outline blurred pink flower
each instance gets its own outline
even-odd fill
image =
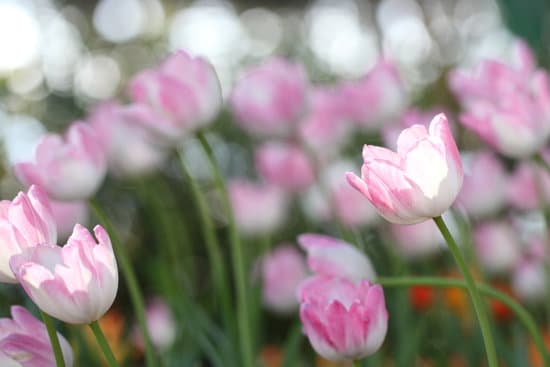
[[[406,259],[413,260],[424,258],[440,252],[445,248],[445,242],[434,221],[426,221],[417,224],[407,225],[391,224],[390,229],[393,238],[397,247],[397,252]]]
[[[272,141],[263,144],[256,150],[255,157],[255,161],[256,169],[265,180],[270,183],[290,191],[300,191],[306,188],[314,182],[315,178],[314,168],[309,158],[303,150],[298,146],[293,144]]]
[[[460,117],[461,122],[502,154],[515,158],[526,157],[538,151],[546,142],[550,134],[550,87],[548,73],[541,69],[536,69],[534,57],[526,44],[519,40],[516,45],[516,52],[518,56],[518,62],[514,65],[510,65],[494,60],[484,60],[473,73],[459,70],[452,71],[449,75],[449,83],[465,111]]]
[[[298,120],[305,111],[307,104],[307,95],[308,81],[303,67],[282,58],[274,58],[260,65],[249,68],[238,81],[233,90],[230,99],[230,104],[238,124],[249,133],[256,135],[286,135],[296,128]]]
[[[82,200],[93,196],[102,183],[106,172],[106,158],[98,137],[93,129],[87,124],[83,122],[75,122],[69,128],[64,138],[56,134],[48,134],[42,138],[36,149],[35,162],[29,162],[19,163],[14,166],[14,170],[17,177],[24,185],[38,184],[53,198],[57,200]]]
[[[181,138],[187,133],[211,123],[217,116],[222,105],[221,87],[215,70],[209,62],[201,57],[193,57],[185,51],[181,50],[169,56],[158,68],[145,70],[136,75],[129,84],[129,92],[133,100],[138,103],[148,104],[159,116],[156,122],[149,124],[171,142],[175,142]]]
[[[520,242],[516,232],[509,223],[493,221],[483,223],[477,226],[473,231],[473,238],[478,261],[483,268],[490,273],[498,273],[507,272],[513,269],[521,259]]]
[[[261,269],[263,284],[263,302],[267,308],[280,313],[288,313],[297,310],[298,304],[296,297],[298,286],[307,276],[307,270],[303,256],[293,245],[282,244],[263,257],[261,263]]]
[[[507,196],[509,204],[513,207],[520,210],[533,210],[538,209],[546,203],[550,202],[550,174],[542,168],[533,164],[523,162],[517,167],[508,180],[507,187]]]
[[[50,205],[57,229],[57,232],[60,239],[67,239],[71,234],[76,223],[79,223],[85,225],[89,219],[89,211],[87,203],[84,201],[64,202],[56,201],[50,201]],[[55,240],[47,243],[52,244],[56,244]]]
[[[160,351],[167,351],[173,344],[177,335],[176,324],[173,315],[169,307],[163,299],[155,298],[148,302],[146,310],[146,321],[151,340],[156,349]],[[134,342],[139,349],[144,350],[144,345],[142,335],[137,326],[135,327],[133,334],[133,338]]]
[[[403,83],[394,64],[387,60],[380,60],[362,79],[345,83],[342,86],[342,92],[347,102],[347,113],[351,120],[363,128],[369,130],[376,130],[390,120],[398,117],[406,106],[408,102]]]
[[[351,185],[366,196],[384,218],[391,222],[399,224],[415,224],[439,216],[452,205],[462,185],[463,174],[460,156],[445,116],[441,114],[434,117],[428,130],[422,125],[415,125],[403,131],[398,138],[397,153],[382,147],[365,145],[363,151],[364,163],[361,170],[361,178],[350,172],[345,175]]]
[[[51,367],[56,365],[55,359],[48,334],[45,325],[35,318],[31,313],[21,306],[11,306],[11,312],[12,318],[0,318],[0,365],[4,367]],[[74,358],[71,346],[61,334],[57,333],[66,367],[72,367]]]
[[[310,269],[316,274],[325,276],[345,278],[354,281],[367,280],[372,281],[376,278],[376,274],[373,265],[367,256],[361,251],[354,246],[339,239],[319,234],[303,234],[298,237],[298,242],[303,249],[307,251],[307,262]]]
[[[240,230],[245,234],[252,235],[272,232],[276,229],[284,222],[288,206],[288,200],[284,192],[279,188],[269,184],[257,183],[243,179],[232,179],[228,185],[228,189],[231,203],[234,213],[236,222]]]
[[[18,282],[9,265],[10,258],[14,255],[19,254],[26,249],[40,244],[49,243],[47,244],[56,243],[57,239],[57,233],[56,226],[49,201],[46,195],[37,187],[32,185],[26,194],[20,191],[13,201],[4,200],[0,202],[0,243],[2,247],[0,249],[0,282],[13,283]]]
[[[73,324],[88,324],[101,318],[111,306],[116,296],[118,285],[118,276],[117,265],[109,237],[106,231],[99,225],[93,229],[98,242],[92,236],[87,229],[77,224],[74,228],[73,233],[64,247],[48,244],[43,244],[27,249],[21,254],[10,257],[10,265],[12,270],[28,295],[39,308],[48,314],[62,321]]]
[[[106,152],[110,171],[116,176],[137,176],[149,173],[159,167],[167,157],[167,150],[151,128],[152,125],[156,124],[159,118],[146,104],[135,104],[123,106],[113,102],[107,102],[100,105],[93,111],[88,120],[95,129]]]
[[[388,321],[388,313],[386,309],[383,290],[380,285],[372,285],[366,280],[356,283],[344,278],[320,276],[314,276],[303,283],[299,291],[300,307],[300,318],[304,327],[304,331],[316,352],[325,358],[334,361],[361,359],[376,352],[382,344],[386,336]]]
[[[511,283],[513,291],[521,300],[533,303],[547,301],[548,291],[547,286],[548,282],[547,274],[544,263],[541,259],[536,259],[534,260],[522,261],[514,270],[512,274]]]
[[[474,217],[482,217],[499,210],[504,206],[506,199],[506,194],[507,174],[500,160],[493,153],[486,151],[475,152],[477,153],[462,154],[462,160],[464,167],[464,182],[461,190],[458,196],[457,201],[466,211],[470,215]]]

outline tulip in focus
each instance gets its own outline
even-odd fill
[[[546,71],[536,68],[534,56],[525,43],[521,41],[516,44],[517,63],[510,65],[494,60],[484,60],[474,72],[454,71],[449,76],[450,87],[458,98],[465,112],[460,116],[460,120],[464,126],[473,131],[489,144],[501,153],[513,158],[521,158],[530,156],[539,150],[547,141],[550,134],[550,81]]]
[[[111,306],[115,298],[118,287],[118,276],[117,265],[110,239],[106,231],[99,225],[94,228],[95,239],[87,229],[77,224],[65,247],[48,244],[39,245],[25,250],[19,255],[11,256],[10,265],[12,270],[28,295],[41,310],[58,319],[71,324],[88,324],[101,318]]]
[[[288,200],[284,192],[279,188],[269,184],[257,183],[252,182],[245,179],[234,179],[228,183],[228,190],[231,203],[237,225],[243,234],[251,235],[268,233],[273,231],[279,227],[284,221],[288,207]]]
[[[64,137],[54,134],[48,134],[42,138],[36,149],[35,162],[26,162],[15,164],[14,169],[17,178],[25,185],[35,184],[41,186],[52,198],[63,201],[82,200],[93,196],[103,182],[107,167],[105,155],[95,131],[87,124],[83,122],[76,122],[71,125]]]
[[[298,237],[298,242],[303,249],[307,251],[307,262],[310,269],[316,274],[331,277],[341,277],[354,281],[367,280],[372,281],[377,277],[373,266],[370,260],[362,252],[352,245],[345,242],[339,239],[324,235],[310,233],[312,234],[303,234]]]
[[[264,136],[269,135],[283,136],[288,134],[296,128],[299,119],[305,111],[307,104],[307,93],[308,83],[306,74],[301,65],[292,63],[282,58],[274,58],[261,65],[249,68],[234,87],[230,100],[232,110],[238,124],[251,134]]]
[[[366,279],[356,283],[344,278],[320,276],[314,276],[304,282],[299,291],[300,307],[300,318],[304,327],[304,331],[315,351],[323,357],[333,361],[354,360],[361,359],[376,352],[384,341],[388,324],[388,313],[386,309],[383,288],[379,285],[371,285]]]
[[[399,135],[397,153],[385,148],[375,146],[365,145],[363,151],[364,163],[361,170],[361,178],[350,172],[346,174],[349,183],[366,197],[388,221],[399,224],[414,224],[439,216],[452,205],[461,188],[463,177],[462,166],[458,150],[445,115],[439,114],[433,118],[428,129],[422,125],[415,125],[405,130]]]
[[[51,367],[56,365],[55,358],[47,331],[45,325],[34,317],[31,313],[21,306],[11,306],[11,312],[12,318],[0,318],[0,365],[4,367]],[[74,359],[72,349],[67,341],[61,334],[57,333],[66,367],[72,367]]]
[[[261,262],[261,269],[263,285],[263,303],[270,309],[276,312],[283,313],[289,313],[298,309],[298,303],[296,298],[296,294],[299,285],[307,276],[307,271],[304,259],[301,253],[291,245],[283,245],[277,247],[270,253],[264,256]]]
[[[155,124],[150,125],[169,142],[175,143],[186,134],[204,126],[213,121],[218,114],[222,104],[221,88],[216,72],[210,63],[202,57],[194,57],[181,50],[172,55],[156,68],[143,71],[132,79],[129,86],[129,92],[133,100],[140,104],[147,104],[154,110],[159,117]]]
[[[13,283],[17,282],[16,278],[10,267],[9,262],[11,257],[20,253],[27,249],[40,244],[49,243],[56,243],[57,239],[57,234],[56,225],[49,201],[44,193],[36,186],[32,185],[29,189],[27,194],[20,192],[13,201],[4,200],[0,202],[0,282]]]

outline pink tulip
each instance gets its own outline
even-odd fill
[[[13,201],[4,200],[0,202],[0,252],[0,282],[13,283],[17,282],[16,278],[10,267],[9,262],[11,257],[21,253],[26,249],[40,244],[49,243],[56,243],[57,239],[56,223],[55,223],[49,201],[44,193],[37,187],[32,185],[27,194],[20,192]]]
[[[244,234],[252,235],[272,232],[276,229],[284,222],[288,206],[288,200],[284,192],[280,189],[272,185],[256,183],[242,179],[235,179],[229,182],[228,189],[231,203],[237,225]]]
[[[532,303],[543,302],[547,300],[548,294],[548,280],[544,262],[540,260],[534,260],[522,261],[515,269],[512,274],[511,284],[514,292],[521,300]]]
[[[177,332],[175,320],[169,307],[161,298],[153,298],[148,304],[146,310],[146,318],[148,330],[150,334],[151,340],[156,349],[160,351],[167,351],[173,344],[175,340]],[[133,333],[133,341],[140,350],[144,350],[144,345],[141,332],[136,326]]]
[[[524,42],[518,42],[516,48],[520,60],[514,65],[509,65],[493,60],[487,60],[481,63],[474,73],[455,71],[449,75],[449,83],[451,88],[457,96],[465,110],[460,119],[464,126],[473,131],[502,154],[515,158],[527,157],[538,151],[546,142],[550,134],[550,81],[547,73],[541,69],[536,69],[533,56]]]
[[[348,108],[348,116],[361,127],[368,130],[376,130],[386,122],[399,116],[407,104],[407,97],[405,92],[403,83],[394,64],[386,60],[381,60],[360,80],[346,83],[342,87],[342,92],[347,102]]]
[[[515,230],[506,222],[486,222],[476,227],[473,232],[474,243],[477,257],[482,267],[490,273],[499,273],[506,272],[514,268],[521,258],[520,249],[520,242]]]
[[[325,358],[334,361],[361,359],[376,352],[383,343],[387,331],[388,313],[386,309],[383,290],[380,285],[372,285],[366,280],[356,283],[344,278],[316,276],[307,280],[303,283],[299,292],[300,306],[300,318],[304,327],[304,331],[316,352]]]
[[[167,156],[167,149],[161,145],[158,137],[153,132],[152,126],[160,119],[147,105],[137,104],[122,106],[109,101],[98,106],[90,116],[89,121],[98,134],[106,152],[110,171],[117,176],[139,176],[153,171],[161,165]]]
[[[366,280],[372,281],[377,277],[372,263],[364,253],[352,245],[333,237],[317,234],[303,234],[298,237],[298,242],[303,249],[307,251],[307,260],[309,268],[316,274],[332,277],[340,277],[349,279],[353,281]]]
[[[19,255],[11,256],[10,265],[12,270],[28,295],[41,310],[54,317],[71,324],[88,324],[101,318],[111,306],[115,298],[118,287],[118,274],[116,261],[107,232],[99,225],[93,229],[98,242],[93,237],[87,229],[78,224],[74,228],[73,233],[64,247],[48,244],[40,245],[28,249]]]
[[[463,186],[458,196],[457,201],[466,211],[470,215],[474,217],[480,217],[485,216],[499,210],[504,206],[506,199],[506,185],[508,177],[500,160],[493,154],[489,152],[477,152],[479,153],[463,154],[464,169],[465,173]]]
[[[361,179],[349,171],[346,175],[348,181],[354,188],[363,193],[385,219],[398,224],[415,224],[439,216],[452,205],[462,185],[463,173],[459,153],[445,116],[441,114],[434,117],[428,129],[421,125],[415,125],[403,131],[398,138],[397,153],[382,147],[366,145],[363,150],[364,163],[361,172]]]
[[[307,271],[304,259],[301,253],[291,245],[280,245],[271,252],[263,257],[261,264],[261,269],[263,285],[263,302],[267,308],[279,313],[289,313],[295,311],[298,307],[296,296],[299,284],[307,278]]]
[[[93,196],[103,181],[106,171],[106,159],[97,135],[90,126],[82,122],[76,122],[71,125],[64,137],[54,134],[49,134],[43,137],[36,149],[36,159],[34,163],[29,162],[19,163],[14,166],[15,174],[21,182],[27,185],[36,184],[42,187],[53,198],[59,200],[82,200]]]
[[[396,246],[398,254],[411,261],[428,257],[441,252],[445,249],[445,241],[438,229],[436,225],[433,221],[426,221],[417,224],[407,225],[402,225],[392,224],[390,230]]]
[[[4,367],[51,367],[56,365],[54,354],[51,345],[45,325],[39,321],[29,312],[24,308],[20,306],[11,306],[11,312],[12,318],[4,318],[0,319],[0,365]],[[67,341],[61,334],[57,333],[66,367],[72,367],[74,359],[72,349]]]
[[[56,225],[59,238],[64,240],[68,238],[71,234],[76,223],[80,223],[83,224],[88,222],[89,216],[89,211],[87,203],[83,201],[67,202],[50,201],[50,205],[55,223]],[[54,244],[55,240],[47,243]]]
[[[218,114],[222,104],[221,89],[217,75],[211,64],[202,57],[194,57],[182,50],[167,58],[159,67],[143,71],[132,79],[129,86],[129,91],[133,100],[141,104],[148,104],[160,117],[155,124],[151,124],[156,130],[170,142],[176,142],[187,133],[208,124],[214,120]]]
[[[290,191],[300,191],[306,188],[314,182],[315,178],[314,169],[310,160],[303,150],[296,145],[276,142],[268,142],[258,148],[255,155],[255,161],[256,167],[261,176],[268,182]]]
[[[261,65],[249,68],[234,87],[230,100],[231,107],[237,122],[240,126],[251,134],[264,136],[269,135],[286,135],[296,128],[297,122],[304,112],[306,107],[308,81],[302,65],[294,64],[282,58],[274,58]]]
[[[520,210],[533,210],[538,209],[546,203],[550,202],[550,175],[545,170],[538,166],[528,163],[521,163],[509,178],[507,188],[507,196],[509,204],[513,207]]]

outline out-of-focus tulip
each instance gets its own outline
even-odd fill
[[[40,186],[54,199],[66,201],[87,199],[95,193],[103,181],[107,167],[105,155],[97,135],[90,126],[82,122],[76,122],[71,125],[64,137],[54,134],[48,134],[42,138],[36,149],[35,162],[27,162],[19,163],[14,166],[15,174],[21,182],[27,185],[36,184]]]
[[[451,88],[457,96],[465,111],[459,118],[462,123],[501,153],[514,158],[526,157],[538,151],[546,142],[550,134],[550,81],[547,73],[541,69],[536,69],[533,55],[524,42],[518,42],[516,48],[520,61],[514,65],[506,64],[493,60],[484,60],[473,73],[456,70],[449,75],[449,83]]]
[[[314,169],[310,160],[304,151],[296,145],[277,142],[268,142],[259,147],[256,152],[255,157],[256,169],[266,181],[290,191],[300,191],[306,188],[314,182],[315,178]]]
[[[48,367],[55,366],[56,362],[47,331],[45,325],[35,318],[31,313],[21,306],[11,306],[11,312],[12,318],[4,318],[0,319],[0,365],[4,367]],[[66,339],[59,333],[57,333],[66,367],[72,367],[74,359],[72,349]]]
[[[98,242],[94,238],[87,229],[78,224],[76,224],[73,233],[64,247],[46,244],[33,247],[27,249],[19,255],[13,256],[10,260],[10,266],[17,279],[29,296],[41,310],[62,321],[73,324],[88,324],[101,318],[111,306],[115,298],[118,287],[118,277],[117,264],[107,232],[99,225],[93,229]]]
[[[482,267],[490,273],[497,273],[506,272],[510,270],[519,262],[521,254],[520,253],[519,240],[514,229],[507,222],[487,222],[481,224],[474,229],[473,234],[473,238],[478,259]]]
[[[425,258],[441,252],[445,247],[445,241],[438,229],[436,225],[433,221],[428,221],[410,225],[399,225],[393,224],[389,227],[396,246],[398,254],[403,256],[405,259],[414,261],[415,260]]]
[[[534,260],[522,261],[513,272],[512,275],[511,285],[514,292],[521,300],[534,303],[543,301],[547,298],[548,292],[547,287],[548,285],[544,262],[540,259]]]
[[[342,92],[347,102],[349,117],[360,126],[368,130],[378,129],[383,124],[389,120],[395,118],[400,115],[402,111],[408,103],[404,87],[395,65],[387,60],[381,60],[361,79],[357,81],[347,83],[342,86]]]
[[[386,309],[383,290],[380,285],[372,285],[366,280],[361,281],[357,284],[348,279],[335,277],[315,276],[305,281],[299,290],[300,306],[300,316],[305,333],[316,352],[325,358],[335,361],[361,359],[376,352],[383,343],[387,331],[388,313]]]
[[[539,209],[546,203],[550,202],[550,176],[547,171],[533,164],[524,162],[519,165],[510,177],[507,184],[507,196],[509,204],[514,208],[525,211]]]
[[[432,119],[428,131],[423,125],[415,125],[405,130],[399,135],[397,153],[382,147],[365,145],[363,151],[364,163],[361,170],[361,178],[350,172],[346,174],[349,183],[360,192],[364,194],[384,218],[391,222],[401,224],[415,224],[439,216],[452,205],[462,185],[463,174],[460,156],[445,116],[441,114]]]
[[[284,222],[288,206],[288,199],[283,191],[279,188],[272,185],[252,182],[245,179],[232,179],[228,185],[228,189],[231,203],[237,225],[242,232],[249,235],[268,233],[278,228]]]
[[[481,217],[492,213],[502,208],[506,200],[506,191],[507,175],[501,162],[495,155],[489,152],[477,152],[479,153],[463,154],[462,159],[464,166],[464,182],[461,190],[458,196],[457,201],[468,214],[475,217]]]
[[[167,351],[173,344],[176,337],[176,324],[169,306],[161,298],[155,298],[148,303],[146,311],[146,320],[152,343],[158,351]],[[134,334],[134,341],[137,347],[142,350],[144,349],[144,345],[141,332],[136,328]]]
[[[106,152],[110,171],[116,176],[137,176],[148,173],[159,167],[166,157],[167,153],[166,148],[161,146],[159,139],[150,128],[156,123],[159,118],[147,105],[137,104],[122,106],[112,102],[100,104],[94,111],[88,119],[100,137],[101,142]]]
[[[11,257],[20,253],[26,249],[40,244],[49,243],[56,243],[57,239],[57,233],[56,226],[49,201],[44,193],[37,187],[33,185],[29,189],[27,194],[20,192],[13,201],[4,200],[0,202],[0,282],[17,283],[16,278],[11,269],[9,263]]]
[[[176,142],[187,133],[212,122],[219,112],[222,104],[221,88],[216,72],[210,63],[202,57],[194,57],[181,50],[168,57],[158,68],[142,71],[131,80],[129,87],[129,93],[135,102],[147,104],[152,107],[159,117],[155,124],[150,125],[170,142]]]
[[[295,64],[281,58],[274,58],[262,64],[248,69],[234,87],[230,100],[231,107],[237,122],[242,128],[254,135],[286,135],[296,128],[298,120],[305,111],[307,104],[307,92],[308,84],[307,77],[301,65]]]
[[[261,269],[263,285],[263,302],[271,310],[281,313],[288,313],[298,309],[298,304],[296,294],[299,285],[307,276],[307,271],[304,259],[301,253],[291,245],[283,245],[277,247],[270,253],[264,256],[261,262]]]
[[[349,279],[353,281],[366,280],[372,281],[377,277],[373,266],[370,260],[362,252],[352,245],[333,237],[317,234],[303,234],[298,237],[298,242],[303,249],[307,251],[307,259],[308,265],[313,272],[319,275],[341,277]]]
[[[64,240],[68,238],[71,234],[76,223],[87,224],[89,217],[89,211],[87,203],[82,201],[66,202],[50,201],[50,205],[55,223],[57,228],[58,237]],[[56,241],[50,241],[49,244],[54,244]]]

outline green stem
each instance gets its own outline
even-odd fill
[[[539,352],[543,358],[545,367],[550,367],[550,358],[543,339],[532,316],[526,311],[524,307],[508,295],[489,286],[484,284],[477,284],[476,287],[482,295],[493,298],[498,300],[510,308],[516,315],[531,335]],[[421,285],[445,288],[457,288],[468,289],[468,285],[464,280],[435,277],[422,276],[416,277],[380,277],[376,281],[384,287],[407,287]]]
[[[39,310],[43,321],[46,327],[47,331],[54,354],[57,367],[65,367],[65,363],[63,355],[59,341],[57,332],[53,324],[53,322],[50,316],[41,310]]]
[[[199,131],[197,136],[208,158],[215,182],[221,196],[223,206],[228,219],[230,243],[234,270],[234,280],[237,292],[237,315],[239,334],[240,349],[242,356],[242,362],[244,367],[253,367],[254,363],[254,357],[249,318],[247,288],[246,282],[245,259],[240,239],[229,198],[223,177],[221,173],[211,148],[203,133]]]
[[[98,321],[94,321],[89,325],[107,361],[109,367],[117,367],[119,366],[111,349],[99,325]]]
[[[90,199],[89,204],[94,214],[104,227],[109,234],[116,257],[130,294],[130,299],[136,314],[138,325],[144,341],[146,366],[151,367],[156,366],[156,359],[153,346],[147,326],[143,296],[139,287],[136,276],[125,248],[121,243],[113,227],[104,212],[94,199]]]
[[[181,170],[189,185],[195,206],[198,211],[202,235],[205,242],[211,269],[213,271],[214,283],[216,290],[216,294],[220,296],[220,305],[224,324],[229,331],[233,328],[231,327],[233,318],[230,298],[229,289],[225,282],[226,278],[225,264],[223,258],[219,242],[216,236],[212,218],[209,213],[206,198],[202,193],[197,182],[189,172],[185,162],[184,158],[180,153],[179,157]]]
[[[484,342],[489,367],[498,367],[498,362],[492,334],[490,327],[488,315],[480,296],[478,289],[460,250],[443,220],[441,216],[434,218],[435,222],[446,241],[451,252],[465,280],[478,320],[481,330]]]

